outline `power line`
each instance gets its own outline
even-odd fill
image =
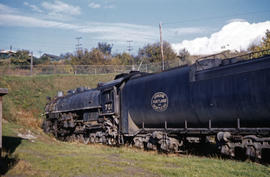
[[[76,47],[76,51],[82,50],[82,43],[81,45],[80,40],[83,38],[81,37],[76,37],[77,43],[75,46]]]
[[[128,49],[129,55],[133,49],[132,45],[131,47],[131,42],[134,42],[131,40],[127,40],[128,44],[127,51]]]
[[[127,49],[130,55],[131,55],[131,50],[132,52],[133,48],[131,45],[131,42],[133,42],[133,40],[127,40],[128,44],[128,45]],[[134,71],[135,69],[135,64],[134,66],[135,62],[133,58],[132,59],[132,69],[130,70]]]

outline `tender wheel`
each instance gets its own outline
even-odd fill
[[[134,140],[134,146],[138,148],[143,149],[144,147],[143,141],[142,138],[138,137],[140,138],[134,138],[133,142]]]

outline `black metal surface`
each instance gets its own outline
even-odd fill
[[[100,92],[99,90],[94,90],[94,89],[92,90],[88,90],[81,92],[68,95],[58,99],[56,103],[56,110],[54,111],[59,111],[61,112],[78,110],[87,109],[91,109],[100,107],[100,102],[99,98]]]
[[[101,94],[100,101],[101,99],[102,113],[105,114],[109,114],[114,112],[114,102],[115,104],[114,95],[115,94],[113,88],[114,87],[110,87],[110,88],[103,90],[101,90],[102,93]]]
[[[99,115],[98,112],[94,111],[95,112],[84,112],[83,115],[83,121],[88,122],[86,121],[90,121],[97,120]]]
[[[143,121],[145,127],[150,128],[154,128],[163,127],[165,121],[167,121],[168,127],[181,127],[184,120],[189,120],[190,123],[195,124],[197,123],[197,119],[196,115],[192,111],[191,106],[189,78],[189,67],[185,67],[178,69],[174,69],[169,71],[151,75],[146,76],[138,78],[128,81],[122,91],[122,99],[121,103],[122,115],[122,129],[126,134],[128,131],[128,113],[131,118],[138,127],[141,127]],[[162,112],[155,111],[152,107],[151,102],[153,95],[158,92],[164,92],[168,97],[168,106],[166,110]]]
[[[206,75],[214,79],[205,79],[192,83],[192,91],[193,95],[192,98],[200,98],[199,102],[194,99],[192,102],[196,112],[199,115],[200,121],[206,124],[209,118],[216,117],[212,121],[214,127],[232,127],[236,125],[231,123],[234,122],[238,119],[241,120],[241,126],[250,127],[270,127],[270,91],[270,60],[269,56],[260,59],[252,60],[241,63],[238,63],[229,67],[220,67],[221,72],[217,71],[215,73],[211,71],[201,74],[201,79]]]
[[[270,68],[270,56],[266,56],[266,57],[250,60],[245,61],[241,61],[232,65],[227,65],[214,68],[210,70],[206,70],[200,71],[195,74],[195,77],[196,81],[210,79],[218,78],[227,76],[232,75],[251,72]]]
[[[122,129],[123,133],[130,133],[128,129],[131,119],[141,129],[143,124],[147,128],[164,128],[164,121],[171,128],[185,128],[185,120],[188,120],[188,126],[191,128],[204,128],[209,126],[209,120],[211,120],[211,127],[216,128],[237,128],[237,120],[241,120],[241,126],[249,128],[270,127],[270,56],[259,59],[239,62],[234,64],[212,68],[204,71],[190,72],[191,67],[180,68],[156,74],[129,80],[122,91],[121,109]],[[151,101],[153,96],[156,92],[161,92],[166,94],[168,98],[167,103],[167,109],[162,111],[157,111],[153,109]],[[190,74],[195,73],[195,81],[190,82]],[[156,106],[162,110],[164,105],[160,104]]]

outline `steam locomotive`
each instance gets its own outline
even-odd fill
[[[208,142],[213,139],[221,153],[233,157],[237,156],[238,152],[243,152],[246,156],[260,160],[265,153],[269,153],[270,145],[270,55],[258,58],[249,60],[241,60],[237,58],[223,59],[209,59],[198,61],[194,64],[175,68],[159,73],[150,74],[136,71],[117,75],[113,81],[98,84],[97,88],[92,89],[86,88],[79,88],[70,91],[65,95],[61,93],[47,104],[45,108],[46,117],[43,123],[43,128],[46,133],[52,134],[57,138],[64,141],[71,141],[78,140],[85,143],[101,143],[111,145],[131,144],[139,148],[156,150],[168,152],[180,152],[188,147],[187,144]]]

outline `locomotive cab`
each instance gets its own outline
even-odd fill
[[[100,116],[105,116],[114,115],[118,116],[119,114],[120,107],[119,102],[119,92],[120,94],[119,88],[121,85],[124,79],[122,77],[109,82],[103,84],[98,88],[100,91],[101,92],[100,97],[100,101],[101,111]]]
[[[114,103],[115,89],[112,87],[108,88],[107,88],[103,90],[102,89],[102,93],[100,97],[100,101],[102,109],[102,114],[104,114],[105,115],[114,113],[114,105],[115,107]]]

